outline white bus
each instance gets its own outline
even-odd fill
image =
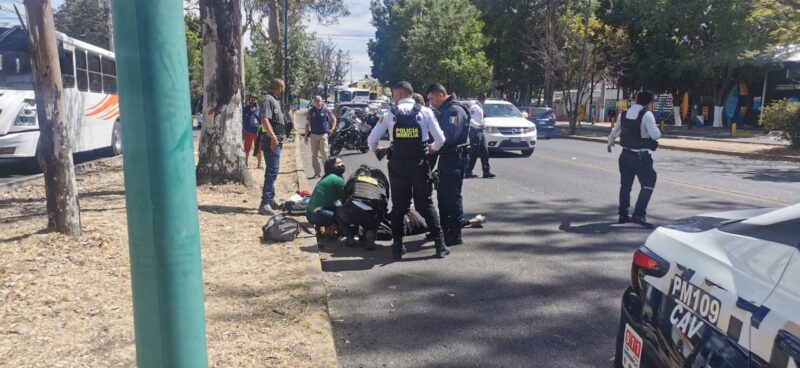
[[[360,103],[367,104],[370,99],[370,91],[366,89],[343,87],[337,88],[336,100],[337,104],[347,104]]]
[[[117,91],[115,58],[112,52],[72,38],[57,32],[57,39],[63,80],[66,114],[71,135],[71,146],[74,153],[100,149],[106,149],[116,156],[122,151],[121,132]],[[0,162],[35,159],[39,138],[39,131],[28,48],[26,31],[15,24],[0,24]]]

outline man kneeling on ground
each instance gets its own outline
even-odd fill
[[[335,222],[335,203],[343,198],[345,183],[343,176],[345,170],[345,166],[340,158],[329,158],[324,164],[324,176],[317,184],[314,189],[307,208],[307,220],[319,230],[323,226],[329,236],[333,234],[333,226]]]

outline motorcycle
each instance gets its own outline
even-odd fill
[[[341,114],[339,127],[331,139],[329,150],[331,156],[337,156],[341,153],[342,149],[356,150],[365,153],[369,151],[369,147],[367,142],[367,138],[372,128],[370,125],[364,123],[355,113],[352,109],[347,109]]]

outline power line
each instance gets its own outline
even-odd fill
[[[371,35],[367,35],[347,34],[333,34],[321,33],[317,33],[315,34],[320,36],[339,37],[346,37],[351,38],[349,37],[366,38],[370,38],[374,37]]]

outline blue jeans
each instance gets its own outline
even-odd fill
[[[312,224],[316,226],[329,226],[335,224],[335,213],[333,209],[327,208],[322,208],[318,213],[312,212],[307,212],[306,216],[308,221]]]
[[[280,164],[280,156],[282,148],[282,142],[277,145],[274,149],[270,149],[269,144],[269,139],[264,139],[267,143],[262,146],[264,151],[265,165],[265,172],[264,183],[262,191],[262,195],[261,206],[269,204],[274,200],[275,194],[275,189],[274,185],[279,172]]]

